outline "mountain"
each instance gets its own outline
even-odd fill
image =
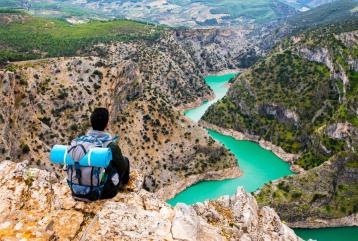
[[[9,61],[62,56],[70,56],[79,55],[87,50],[96,43],[108,43],[112,41],[118,41],[127,42],[133,40],[154,40],[158,38],[163,29],[155,26],[133,21],[126,20],[98,21],[94,20],[84,24],[73,25],[62,20],[56,19],[46,19],[29,15],[21,11],[11,10],[2,10],[0,13],[0,44],[2,47],[0,51],[0,64]]]
[[[263,46],[259,43],[264,42],[264,36],[269,35],[267,27],[259,30],[253,29],[199,29],[195,30],[189,29],[176,29],[163,27],[130,20],[118,20],[104,21],[94,20],[79,24],[71,24],[65,21],[57,19],[48,19],[29,15],[21,11],[15,10],[1,10],[0,15],[0,43],[3,47],[0,51],[0,65],[5,64],[9,61],[17,61],[62,56],[88,56],[92,50],[92,46],[99,43],[108,44],[114,41],[129,42],[144,41],[149,44],[157,42],[163,34],[170,33],[174,39],[190,56],[202,73],[217,71],[228,68],[246,67],[252,64],[272,46]]]
[[[167,0],[148,0],[138,1],[124,0],[120,1],[114,0],[99,0],[95,1],[89,0],[84,1],[80,0],[71,1],[65,0],[59,0],[51,1],[47,0],[37,1],[17,1],[7,0],[7,2],[0,4],[0,7],[14,7],[14,5],[24,8],[37,15],[53,17],[54,16],[60,17],[99,18],[105,19],[112,18],[125,18],[134,19],[173,26],[189,26],[193,27],[206,26],[217,26],[238,25],[242,26],[254,22],[262,22],[280,19],[293,14],[297,11],[285,3],[277,0],[262,0],[258,1],[230,0],[221,1],[207,0],[203,1],[191,0],[181,0],[177,1]]]
[[[294,7],[303,12],[319,6],[324,4],[331,3],[336,1],[338,0],[284,0],[287,4]]]
[[[291,223],[318,218],[331,219],[344,217],[357,212],[357,171],[355,167],[358,160],[355,154],[358,144],[357,99],[357,77],[358,20],[354,19],[347,22],[329,25],[295,35],[282,41],[273,51],[235,79],[226,97],[221,101],[209,108],[203,118],[206,121],[221,127],[232,129],[261,138],[283,148],[286,152],[299,154],[299,158],[294,163],[309,171],[297,176],[285,178],[281,183],[271,184],[260,193],[258,200],[275,207],[283,218]]]
[[[336,2],[331,0],[262,0],[258,1],[230,0],[221,1],[207,0],[144,0],[140,1],[124,0],[119,1],[115,0],[77,0],[73,1],[65,0],[23,0],[19,1],[15,0],[7,0],[0,3],[0,8],[21,8],[26,10],[35,15],[50,17],[65,18],[71,21],[100,18],[100,19],[123,18],[134,19],[173,26],[209,27],[210,26],[235,26],[246,27],[255,23],[266,23],[272,21],[281,20],[293,15],[301,11],[306,11],[327,3]]]
[[[312,28],[324,25],[350,20],[357,17],[358,13],[358,2],[351,0],[341,0],[339,1],[326,1],[330,3],[327,3],[315,8],[310,11],[306,11],[297,15],[289,17],[287,20],[288,23],[294,31],[306,30],[308,28]]]

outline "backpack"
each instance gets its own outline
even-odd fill
[[[87,166],[81,166],[79,162],[86,154],[91,155],[91,149],[98,147],[106,147],[104,143],[100,139],[95,136],[85,135],[86,136],[81,136],[72,141],[67,151],[67,155],[69,155],[75,164],[67,166],[67,182],[72,192],[73,198],[84,201],[92,201],[100,199],[106,184],[117,173],[113,167],[111,161],[107,168],[101,167],[97,167],[89,165]]]

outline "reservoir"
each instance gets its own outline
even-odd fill
[[[244,175],[238,178],[220,181],[202,181],[188,188],[174,197],[173,199],[167,201],[169,204],[174,205],[179,202],[191,204],[209,199],[215,199],[223,195],[234,195],[238,186],[243,186],[246,191],[251,192],[255,191],[266,183],[279,178],[292,174],[289,164],[283,161],[270,151],[264,149],[254,142],[237,140],[229,136],[222,135],[212,130],[207,130],[210,136],[221,143],[233,153],[237,159],[239,166]],[[296,234],[305,240],[312,239],[319,241],[358,241],[358,227],[343,227],[341,228],[300,229],[295,229]],[[225,96],[228,90],[227,82],[236,75],[234,74],[228,74],[220,76],[207,76],[205,79],[206,83],[212,88],[215,94],[215,98],[202,104],[201,106],[185,111],[185,115],[195,122],[199,121],[209,107],[216,102]]]
[[[235,195],[238,186],[243,186],[246,191],[251,192],[255,191],[269,181],[274,180],[294,173],[289,169],[290,165],[279,158],[270,151],[264,149],[254,142],[237,140],[229,136],[223,135],[211,130],[208,130],[209,135],[216,140],[221,143],[233,153],[238,161],[239,166],[244,175],[238,178],[219,181],[206,181],[200,182],[188,188],[174,197],[174,198],[168,201],[169,204],[174,205],[179,202],[191,204],[209,199],[215,199],[223,195]],[[237,74],[228,74],[220,76],[209,76],[205,78],[206,83],[211,87],[215,94],[215,99],[205,102],[201,106],[186,111],[185,115],[194,121],[199,121],[209,107],[216,102],[225,96],[228,90],[227,82]]]

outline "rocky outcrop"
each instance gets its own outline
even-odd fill
[[[74,201],[71,196],[70,191],[65,181],[58,181],[55,174],[47,171],[29,167],[27,161],[16,164],[10,161],[0,162],[0,211],[0,240],[7,240],[119,240],[181,240],[225,240],[229,239],[242,240],[288,240],[293,241],[300,240],[291,229],[281,222],[274,210],[267,207],[259,208],[254,198],[242,189],[238,189],[237,194],[231,197],[225,196],[215,201],[209,201],[197,204],[192,207],[182,204],[172,207],[157,198],[152,194],[140,188],[141,179],[135,171],[132,173],[130,182],[126,189],[111,200],[103,200],[91,203],[86,203]]]
[[[101,57],[101,58],[108,59],[111,65],[122,62],[129,59],[136,63],[144,81],[153,88],[159,89],[173,105],[177,106],[194,102],[198,98],[202,98],[213,95],[212,91],[205,83],[201,72],[198,63],[193,60],[188,49],[182,46],[175,38],[173,32],[165,32],[158,41],[153,41],[126,43],[114,43],[111,45],[98,45],[94,47],[92,53]]]
[[[198,29],[196,30],[175,30],[175,38],[190,54],[193,60],[201,70],[202,73],[217,72],[226,69],[246,68],[254,63],[258,57],[262,55],[263,51],[253,39],[258,37],[254,34],[251,36],[253,29]]]
[[[7,24],[16,23],[23,23],[29,17],[20,13],[16,14],[11,14],[0,13],[0,24],[7,25]]]
[[[354,138],[358,136],[358,130],[351,124],[347,122],[343,123],[337,123],[329,125],[326,129],[326,133],[330,138],[334,139],[343,140],[349,138]]]
[[[289,124],[296,125],[294,126],[299,126],[299,118],[298,114],[294,111],[287,108],[285,108],[276,104],[272,103],[273,104],[264,104],[259,106],[258,113],[261,115],[277,119],[280,123]]]
[[[291,223],[288,225],[292,228],[322,228],[337,227],[358,226],[358,215],[357,213],[342,218],[332,219],[326,220],[328,219],[316,219],[312,218],[304,221]]]

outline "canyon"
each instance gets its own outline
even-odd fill
[[[227,29],[174,29],[124,20],[85,23],[76,29],[76,34],[90,27],[120,24],[119,35],[92,36],[85,40],[65,39],[70,48],[58,44],[66,57],[51,53],[46,41],[31,49],[17,48],[1,39],[0,43],[12,53],[0,52],[2,68],[0,72],[0,130],[0,181],[3,194],[0,198],[0,239],[75,240],[122,239],[129,240],[157,239],[178,240],[297,240],[302,240],[288,227],[325,227],[357,225],[357,118],[357,22],[355,18],[343,23],[299,31],[288,24],[274,32],[276,24]],[[50,163],[48,153],[53,144],[67,144],[77,135],[85,133],[89,127],[89,114],[97,105],[109,108],[111,117],[108,131],[120,135],[119,145],[124,155],[129,158],[132,169],[130,184],[113,199],[89,203],[76,202],[72,199],[61,168]],[[235,193],[191,205],[179,204],[172,208],[166,201],[195,184],[210,180],[220,180],[245,176],[236,157],[205,128],[242,140],[253,141],[288,162],[297,174],[268,182],[259,190],[251,194],[239,187]],[[198,124],[184,116],[183,111],[216,98],[212,89],[204,80],[205,76],[222,71],[234,72],[238,70],[245,70],[230,81],[228,95],[210,107]],[[45,21],[16,13],[0,13],[0,26],[4,28],[25,25],[30,21]],[[46,21],[47,27],[57,24],[65,29],[69,27],[62,22]],[[24,57],[25,61],[7,62]]]

